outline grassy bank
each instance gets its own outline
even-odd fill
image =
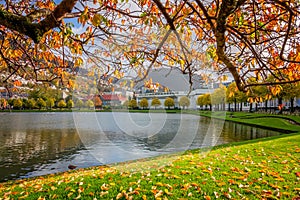
[[[237,199],[290,199],[300,196],[300,168],[299,164],[300,144],[300,135],[294,134],[290,136],[266,140],[262,139],[248,144],[225,146],[207,152],[198,150],[190,151],[183,155],[175,155],[121,164],[110,167],[98,167],[73,171],[37,178],[4,183],[0,184],[0,196],[4,199],[17,199],[21,198],[30,199],[144,199],[214,199],[218,197],[222,199],[230,198]]]
[[[269,129],[290,132],[300,132],[300,117],[298,116],[278,115],[262,114],[258,113],[238,112],[218,112],[220,113],[216,112],[205,111],[201,111],[199,112],[201,116],[212,117],[223,119],[227,121],[232,121],[238,123]]]
[[[300,137],[298,133],[229,144],[216,147],[211,150],[193,150],[182,153],[123,163],[110,166],[102,166],[85,169],[71,170],[67,172],[29,179],[0,183],[0,199],[217,199],[292,199],[300,198]],[[276,128],[281,120],[286,123],[285,128],[294,131],[300,131],[300,126],[292,125],[285,119],[265,117],[258,114],[240,113],[227,113],[226,120],[253,124],[259,122],[261,125]],[[212,115],[208,111],[200,115]]]

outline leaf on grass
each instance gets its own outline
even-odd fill
[[[105,183],[101,186],[101,190],[105,191],[109,190],[109,189]]]
[[[160,187],[164,186],[164,184],[160,182],[157,182],[156,185],[158,186],[162,186]]]
[[[155,198],[157,198],[163,195],[163,191],[161,189],[159,192],[155,194]]]
[[[215,191],[214,194],[216,198],[219,198],[219,196],[218,192]]]
[[[205,199],[206,200],[211,200],[210,195],[209,197],[208,195],[204,197]]]
[[[100,197],[102,197],[108,194],[110,192],[106,191],[105,192],[103,191],[100,192]]]
[[[169,193],[168,189],[165,189],[164,192],[168,195],[170,196],[174,194],[170,192]]]
[[[220,187],[227,185],[226,184],[225,182],[221,182],[216,184]]]

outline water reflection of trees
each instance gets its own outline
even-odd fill
[[[36,166],[53,161],[64,156],[72,155],[78,150],[82,148],[82,144],[78,135],[74,129],[65,129],[43,130],[33,129],[35,130],[15,131],[8,131],[7,129],[5,133],[0,133],[1,137],[0,146],[0,181],[9,178],[9,174],[22,174]]]

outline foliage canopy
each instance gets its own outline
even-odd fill
[[[76,73],[86,59],[93,73],[96,71],[103,77],[110,75],[120,79],[128,69],[133,70],[143,80],[152,68],[163,67],[176,68],[186,74],[201,73],[205,67],[221,73],[220,78],[224,79],[223,75],[229,72],[234,79],[239,90],[246,90],[248,86],[263,85],[277,85],[281,83],[291,83],[300,80],[300,28],[299,23],[300,19],[299,2],[294,0],[286,1],[274,0],[270,1],[256,0],[205,1],[195,0],[178,1],[142,0],[117,1],[113,0],[90,1],[76,0],[62,0],[58,4],[50,0],[36,1],[30,0],[4,1],[0,6],[0,61],[1,83],[8,87],[10,84],[19,85],[25,80],[36,81],[49,81],[56,85],[72,88],[75,86],[71,75]],[[204,79],[209,79],[206,73],[202,75]],[[248,81],[254,76],[255,82]],[[275,78],[268,80],[269,75]],[[275,94],[278,88],[271,91]],[[69,19],[74,19],[72,24]]]

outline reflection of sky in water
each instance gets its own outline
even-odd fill
[[[69,164],[75,165],[79,168],[112,163],[154,156],[160,154],[181,151],[191,148],[196,148],[213,145],[274,135],[280,134],[275,132],[227,122],[225,123],[221,135],[219,135],[223,126],[223,121],[217,120],[212,121],[208,118],[201,118],[197,116],[190,115],[170,114],[160,114],[156,113],[150,114],[134,113],[129,115],[128,113],[97,113],[92,112],[88,113],[0,113],[0,181],[22,177],[28,177],[66,171]]]

